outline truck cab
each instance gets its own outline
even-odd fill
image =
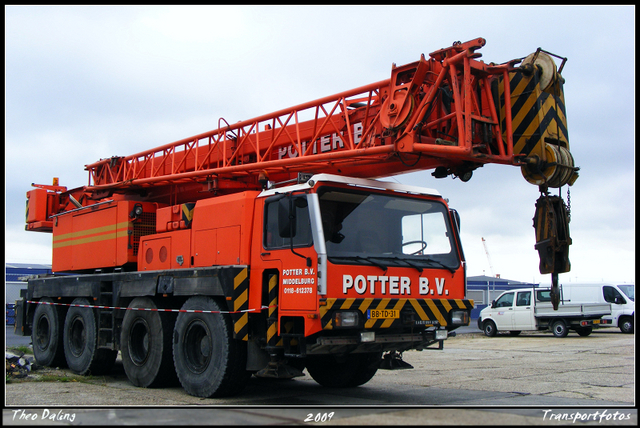
[[[503,331],[516,331],[529,330],[535,322],[533,315],[532,306],[532,300],[533,290],[519,290],[506,292],[493,302],[491,306],[492,311],[481,315],[483,319],[489,316],[494,320],[497,329]],[[545,298],[542,292],[538,291],[539,298]]]
[[[318,174],[300,184],[266,190],[257,197],[255,219],[263,218],[262,230],[254,235],[254,248],[261,248],[253,254],[249,307],[269,305],[277,301],[278,332],[287,340],[298,345],[284,351],[301,355],[331,353],[348,344],[353,351],[360,352],[423,348],[446,338],[449,332],[462,325],[467,325],[473,303],[466,299],[465,269],[457,227],[457,217],[447,206],[443,198],[434,190],[392,183],[323,174]],[[267,297],[259,282],[270,276],[276,277]],[[286,332],[287,325],[291,325],[292,334]]]

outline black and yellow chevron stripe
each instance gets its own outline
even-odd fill
[[[248,268],[244,268],[234,277],[233,306],[233,311],[232,318],[234,322],[234,334],[236,339],[247,341],[249,329],[248,328],[248,312],[236,312],[239,311],[245,311],[249,308],[248,296],[249,294],[248,289],[249,285]]]
[[[509,73],[509,82],[511,94],[511,105],[513,144],[514,154],[522,154],[527,156],[536,155],[544,159],[545,141],[550,141],[569,150],[565,104],[561,77],[546,89],[540,88],[539,77],[539,70],[528,76],[521,71]],[[506,142],[506,115],[504,97],[504,82],[501,78],[498,87],[500,119],[502,132]]]
[[[282,341],[278,333],[278,312],[277,308],[278,302],[278,276],[274,274],[269,277],[268,286],[268,308],[267,331],[267,346],[282,346]]]
[[[395,319],[366,320],[367,309],[377,309],[398,310],[403,314],[413,314],[413,319],[423,325],[436,325],[447,326],[449,321],[448,313],[454,309],[465,309],[472,310],[474,301],[463,299],[411,299],[349,298],[347,299],[326,299],[326,305],[320,307],[320,312],[323,329],[334,329],[332,316],[335,311],[356,309],[362,313],[366,321],[364,327],[370,329],[397,327],[403,326],[403,318]]]

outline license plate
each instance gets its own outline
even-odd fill
[[[398,310],[376,309],[371,309],[367,311],[367,319],[398,319],[400,315]]]

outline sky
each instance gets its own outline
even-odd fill
[[[564,200],[570,199],[572,244],[570,248],[571,272],[560,274],[560,282],[635,283],[635,6],[5,6],[5,262],[10,263],[51,263],[51,234],[24,231],[26,193],[33,183],[50,184],[55,176],[63,187],[74,188],[87,184],[88,174],[83,167],[102,158],[128,155],[215,129],[221,117],[232,123],[389,78],[392,64],[403,65],[457,41],[486,38],[486,45],[479,50],[485,63],[501,63],[530,54],[539,47],[567,59],[563,71],[569,142],[580,176],[573,186],[561,189]],[[511,280],[549,284],[551,275],[540,275],[532,220],[539,189],[525,181],[518,167],[488,164],[476,170],[467,184],[450,178],[436,179],[427,171],[404,174],[387,180],[437,189],[461,215],[461,237],[469,276],[497,274]]]

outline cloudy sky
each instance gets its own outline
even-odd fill
[[[220,116],[232,123],[388,78],[392,63],[403,65],[455,42],[484,37],[488,42],[480,51],[485,62],[501,63],[528,55],[539,47],[568,59],[563,71],[570,146],[581,176],[571,189],[571,272],[559,275],[561,282],[635,282],[635,6],[502,7],[402,6],[329,6],[89,7],[5,6],[5,262],[26,263],[51,263],[51,234],[24,232],[25,195],[33,183],[49,184],[58,176],[62,185],[71,188],[87,184],[85,165],[110,156],[131,154],[217,128]],[[438,189],[462,215],[462,235],[469,275],[498,274],[507,279],[548,283],[550,275],[539,275],[532,220],[539,189],[525,181],[517,167],[490,165],[477,169],[468,184],[450,178],[437,180],[428,171],[393,177],[394,181]],[[483,246],[482,236],[486,241],[489,258]]]

